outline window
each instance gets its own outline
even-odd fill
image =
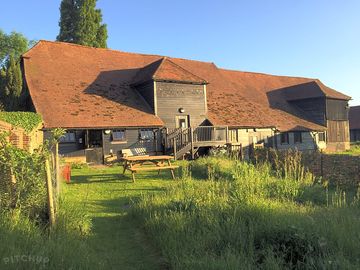
[[[294,132],[294,143],[302,143],[302,132]]]
[[[139,133],[140,140],[147,141],[154,140],[154,133],[152,129],[141,129]]]
[[[112,133],[112,141],[126,141],[125,130],[113,130]]]
[[[182,128],[186,128],[186,119],[179,119],[179,126]]]
[[[60,140],[60,143],[72,143],[76,142],[76,137],[74,132],[67,132],[60,138],[59,142]]]
[[[280,136],[281,144],[289,144],[289,135],[286,131],[285,133],[281,133]]]
[[[319,142],[325,142],[325,132],[320,132],[318,135]]]

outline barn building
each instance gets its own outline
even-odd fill
[[[30,102],[29,108],[43,116],[45,136],[53,128],[62,127],[68,131],[60,143],[60,151],[62,155],[70,157],[83,157],[90,161],[99,161],[124,149],[132,149],[136,154],[172,152],[177,159],[187,153],[194,155],[201,147],[220,146],[226,144],[241,145],[245,150],[259,144],[280,149],[295,148],[302,150],[310,150],[323,149],[327,151],[345,150],[350,147],[348,108],[349,97],[324,85],[320,80],[307,78],[279,76],[222,69],[212,63],[155,55],[131,53],[107,49],[95,48],[61,42],[39,41],[34,47],[22,56],[25,81],[28,89]]]
[[[350,108],[349,116],[350,134],[350,141],[353,142],[359,142],[360,140],[360,106],[353,106],[351,107]]]

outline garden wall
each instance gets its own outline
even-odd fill
[[[346,186],[356,186],[360,185],[360,156],[356,156],[335,154],[326,154],[318,152],[312,153],[307,153],[303,155],[303,160],[304,164],[314,175],[323,177],[324,179],[329,181],[329,183],[333,185]]]
[[[29,133],[25,132],[25,130],[19,127],[16,127],[8,123],[1,121],[0,122],[0,132],[9,132],[8,141],[13,145],[18,148],[26,150],[30,152],[31,153],[40,146],[43,142],[43,131],[41,130],[42,126],[42,124],[41,124],[30,132]]]
[[[306,168],[317,177],[322,177],[323,181],[328,181],[330,185],[344,187],[355,187],[360,186],[360,156],[340,154],[332,154],[315,151],[306,151],[300,152],[293,150],[288,150],[280,151],[269,148],[265,148],[263,149],[256,149],[251,159],[255,162],[263,162],[267,161],[271,163],[275,169],[281,164],[290,164],[289,161],[294,160],[300,154],[299,162],[302,162],[305,168]]]

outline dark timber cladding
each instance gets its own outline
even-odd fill
[[[327,121],[328,133],[328,142],[348,142],[350,141],[349,128],[349,122],[347,121],[333,121],[329,120]]]
[[[325,98],[311,98],[309,99],[305,99],[293,101],[290,101],[290,103],[295,105],[300,108],[307,113],[307,114],[311,119],[312,120],[321,125],[326,125],[326,103]]]
[[[326,105],[327,110],[326,115],[327,113],[327,119],[330,120],[348,120],[348,115],[349,111],[348,102],[347,100],[327,99],[326,98],[327,107]]]
[[[188,116],[189,120],[189,125],[195,127],[205,121],[206,117],[206,100],[204,86],[205,85],[187,84],[164,82],[156,82],[156,101],[157,115],[162,119],[165,124],[165,126],[171,129],[176,127],[176,116]],[[180,108],[184,109],[183,113],[180,112]]]

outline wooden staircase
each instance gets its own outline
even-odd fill
[[[197,150],[201,147],[208,147],[225,145],[228,140],[228,128],[220,126],[200,126],[195,128],[190,127],[188,128],[180,128],[169,131],[167,131],[164,137],[164,143],[165,153],[173,155],[175,160],[182,158],[188,153],[193,159]]]

